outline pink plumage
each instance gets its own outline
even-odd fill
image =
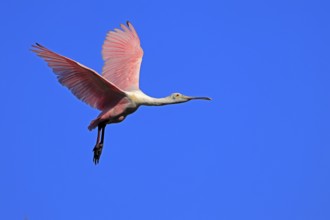
[[[140,41],[138,36],[132,24],[127,21],[127,27],[122,24],[121,26],[122,30],[116,28],[115,31],[109,31],[107,35],[106,39],[103,45],[102,52],[103,58],[105,62],[102,73],[103,76],[122,90],[126,91],[139,90],[139,76],[141,63],[142,61],[143,51],[140,45]]]
[[[32,51],[44,59],[53,70],[57,76],[60,83],[70,89],[75,96],[81,100],[85,102],[91,106],[100,110],[105,110],[111,107],[117,103],[120,99],[124,97],[125,95],[121,90],[98,74],[93,70],[79,63],[68,58],[51,51],[39,44],[33,45]]]
[[[127,116],[137,110],[140,105],[156,106],[186,102],[195,99],[200,99],[211,100],[206,97],[191,97],[176,93],[164,98],[155,98],[145,95],[139,88],[139,76],[143,53],[138,36],[132,24],[127,21],[127,26],[121,25],[122,30],[118,29],[109,32],[103,45],[102,52],[103,58],[105,62],[101,76],[95,71],[73,60],[52,51],[39,44],[33,45],[32,51],[45,60],[52,69],[61,84],[65,86],[79,99],[93,107],[102,111],[96,119],[92,120],[87,129],[91,130],[98,127],[98,133],[95,147],[93,160],[96,165],[98,163],[103,147],[105,128],[107,124],[122,122]]]

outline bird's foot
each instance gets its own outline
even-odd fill
[[[93,150],[94,154],[93,159],[94,164],[98,164],[99,162],[100,157],[102,152],[103,147],[103,143],[100,143],[96,144]]]

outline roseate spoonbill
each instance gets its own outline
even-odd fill
[[[102,49],[102,55],[105,62],[102,72],[102,76],[95,71],[71,59],[56,53],[37,43],[32,46],[32,51],[45,60],[56,75],[60,83],[65,86],[79,99],[97,109],[102,110],[96,119],[92,120],[87,129],[91,130],[98,127],[98,132],[96,144],[93,150],[94,154],[93,161],[96,165],[99,161],[103,148],[105,128],[107,124],[122,122],[128,115],[136,111],[140,105],[153,106],[157,106],[181,103],[196,99],[211,100],[209,97],[196,97],[186,96],[179,93],[174,93],[164,98],[154,98],[147,95],[142,92],[139,87],[139,78],[140,66],[142,61],[143,51],[141,47],[139,38],[132,24],[127,21],[127,26],[122,24],[120,29],[114,29],[114,31],[109,31]]]

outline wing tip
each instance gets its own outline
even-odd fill
[[[36,44],[32,44],[32,48],[37,48],[39,49],[46,48],[40,44],[36,42],[34,43]]]
[[[35,44],[32,44],[30,50],[33,52],[38,53],[38,52],[42,47],[39,43],[35,42]]]
[[[33,46],[44,47],[42,45],[37,42],[34,42],[36,43],[31,46]]]
[[[129,28],[131,24],[129,20],[127,20],[126,23]]]

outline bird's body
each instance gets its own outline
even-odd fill
[[[98,164],[103,146],[105,128],[107,124],[118,123],[124,120],[126,116],[136,111],[141,105],[156,106],[186,102],[193,99],[200,99],[211,100],[206,97],[190,97],[178,93],[174,93],[164,98],[153,98],[143,93],[139,88],[139,78],[140,66],[142,61],[143,51],[141,47],[139,38],[134,28],[131,23],[127,22],[127,26],[121,25],[122,30],[118,29],[109,32],[103,46],[102,53],[105,64],[102,72],[102,76],[95,71],[73,60],[58,54],[38,44],[34,45],[32,50],[45,60],[57,76],[60,83],[70,89],[75,96],[95,108],[102,110],[97,118],[92,121],[88,127],[90,131],[98,126],[98,135],[94,151],[94,162]]]

